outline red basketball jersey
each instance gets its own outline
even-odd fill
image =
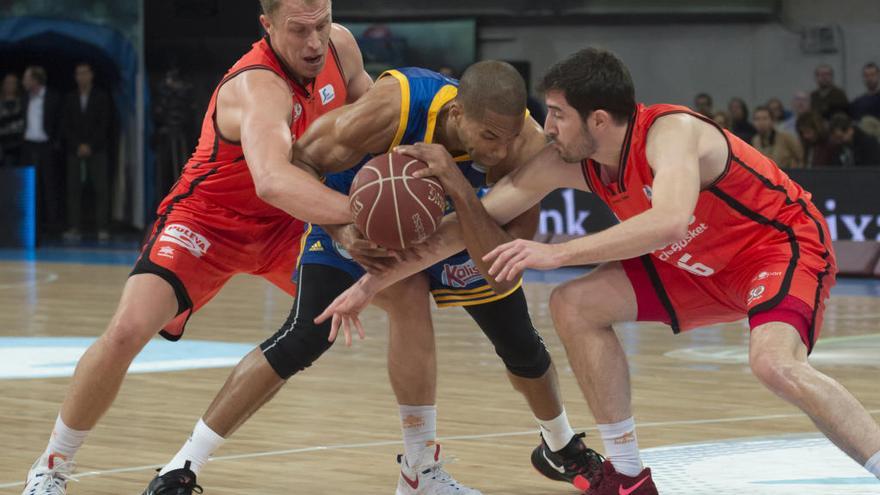
[[[201,134],[196,150],[185,166],[178,182],[159,207],[158,212],[161,216],[179,194],[191,192],[192,196],[225,208],[241,216],[256,217],[281,217],[287,214],[257,198],[253,180],[244,157],[241,143],[225,139],[220,133],[216,123],[216,106],[219,89],[229,80],[245,71],[252,70],[270,70],[283,78],[290,88],[293,105],[290,130],[294,137],[301,135],[314,120],[326,113],[345,104],[347,97],[346,79],[336,50],[331,40],[328,50],[325,67],[308,87],[304,86],[289,74],[274,51],[268,36],[253,44],[252,49],[237,61],[227,73],[215,89],[204,118]]]
[[[817,251],[817,259],[833,265],[833,255],[827,247],[830,241],[823,217],[811,201],[811,195],[794,182],[771,160],[726,130],[722,130],[728,146],[728,161],[724,172],[712,185],[701,192],[686,237],[651,253],[655,259],[688,271],[696,275],[709,276],[722,270],[736,257],[751,247],[777,245],[786,251],[790,249],[792,267],[805,250]],[[588,159],[581,164],[589,188],[602,199],[620,220],[626,220],[651,208],[653,176],[646,155],[646,140],[650,127],[659,117],[677,113],[686,113],[715,125],[712,121],[681,106],[662,104],[648,107],[639,104],[630,120],[620,159],[619,175],[613,183],[605,184],[601,179],[600,164]]]

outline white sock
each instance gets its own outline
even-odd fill
[[[880,480],[880,450],[869,459],[865,465],[865,468],[876,477]]]
[[[83,431],[73,430],[64,424],[59,413],[54,426],[45,454],[57,454],[62,456],[67,460],[71,460],[82,445],[90,431],[89,430]]]
[[[624,475],[632,477],[637,476],[644,468],[640,457],[635,429],[635,420],[631,417],[619,423],[597,425],[605,448],[605,455],[610,460],[616,471]]]
[[[436,405],[420,406],[399,405],[399,409],[404,443],[404,447],[406,458],[411,461],[415,461],[420,452],[427,446],[433,444],[436,439]]]
[[[210,456],[224,443],[225,439],[216,433],[200,418],[190,437],[170,462],[159,472],[161,476],[173,470],[184,468],[186,461],[190,461],[190,468],[195,474],[199,473],[201,469],[207,462]]]
[[[552,452],[557,452],[565,447],[571,440],[575,434],[569,423],[565,409],[559,416],[550,420],[542,420],[536,417],[535,419],[539,426],[543,439]]]

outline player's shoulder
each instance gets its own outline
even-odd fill
[[[342,25],[334,22],[331,27],[331,31],[330,38],[336,49],[338,54],[344,61],[353,57],[361,58],[361,54],[356,39],[349,29]]]

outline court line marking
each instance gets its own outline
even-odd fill
[[[368,448],[402,444],[402,439],[391,440],[299,448],[212,457],[209,461],[213,462],[227,461],[313,452],[351,449]],[[798,418],[807,418],[803,413],[782,414],[708,419],[636,423],[639,429],[655,427],[680,426],[731,423],[779,419]],[[449,437],[438,437],[438,441],[466,441],[505,437],[536,435],[538,431],[535,429],[526,431],[490,433],[486,434],[447,436]],[[122,473],[155,470],[164,466],[154,464],[97,471],[90,471],[77,474],[73,479],[78,480],[83,478]],[[0,484],[0,489],[24,486],[24,481]],[[574,429],[577,431],[597,431],[596,427]],[[867,410],[871,414],[880,414],[880,409]],[[708,440],[700,443],[708,443],[713,441]]]

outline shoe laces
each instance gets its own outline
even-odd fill
[[[63,460],[65,461],[55,462],[52,468],[46,467],[34,476],[40,478],[36,488],[42,493],[54,495],[65,495],[67,482],[72,481],[78,481],[72,475],[76,465],[74,461]]]
[[[443,490],[435,493],[442,494],[474,493],[470,489],[459,482],[444,468],[445,465],[454,463],[455,459],[442,459],[419,470],[420,474],[424,476],[428,476],[431,480],[436,482],[443,486]]]
[[[175,482],[166,487],[175,490],[181,488],[190,490],[194,493],[199,494],[203,494],[203,488],[195,482],[195,478],[189,477],[177,476],[171,481]],[[159,493],[163,493],[167,490],[163,490],[163,491]],[[161,471],[158,468],[157,473]],[[176,491],[173,493],[177,493]]]
[[[597,473],[601,473],[602,465],[606,458],[591,448],[584,446],[585,448],[566,460],[569,464],[569,470],[574,471],[590,479]],[[575,435],[581,439],[585,438],[585,433],[582,432]]]

